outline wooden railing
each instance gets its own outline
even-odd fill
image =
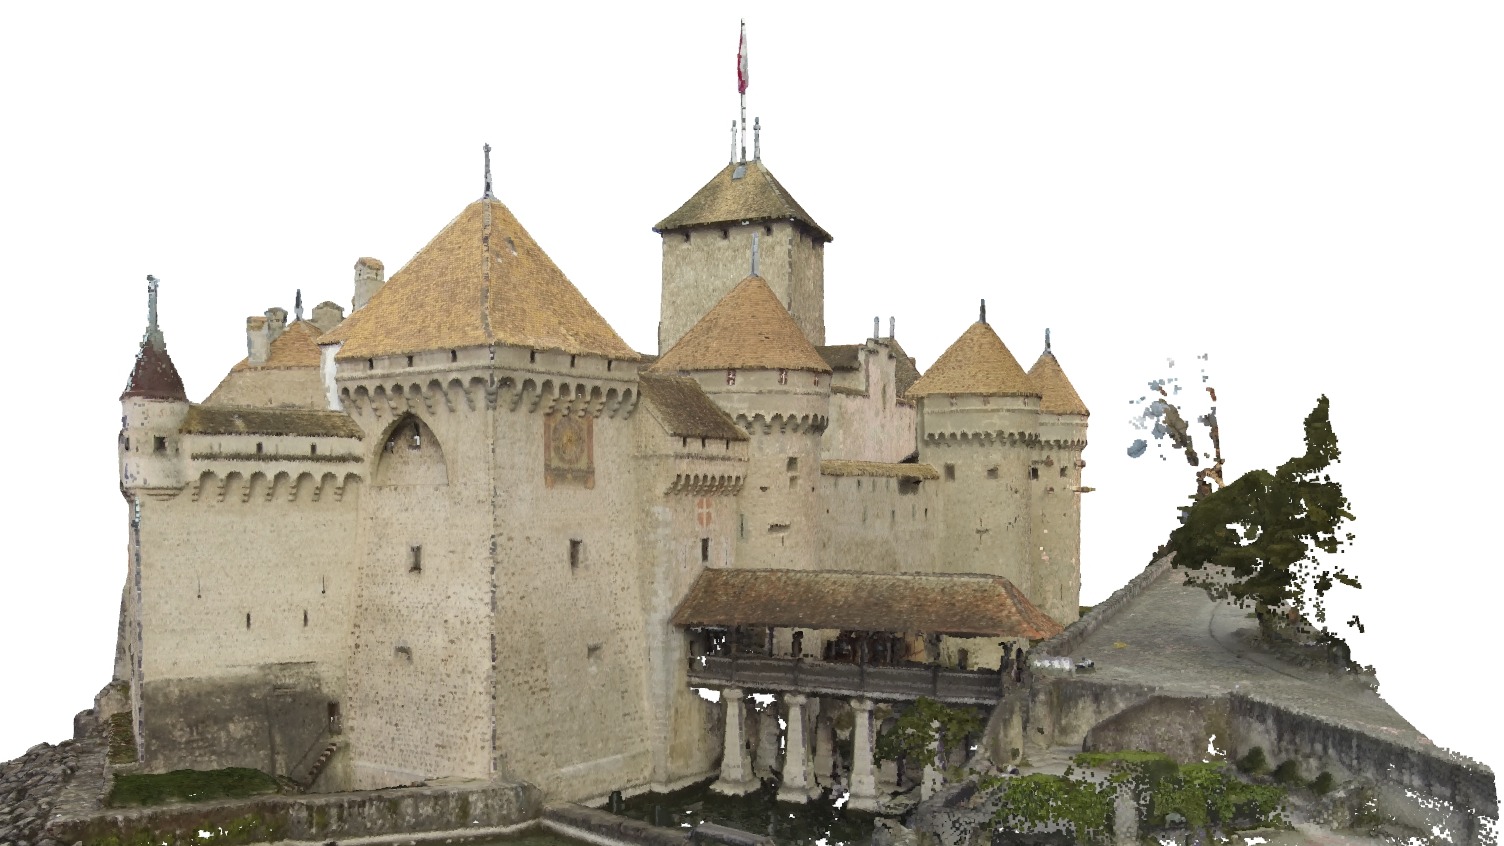
[[[784,658],[691,656],[688,674],[689,685],[696,687],[736,687],[751,691],[779,691],[851,696],[904,701],[924,697],[955,704],[995,704],[1003,695],[1006,676],[993,671],[970,671],[946,669],[936,666],[877,666]]]

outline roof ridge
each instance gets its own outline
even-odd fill
[[[785,369],[831,373],[831,367],[804,335],[788,311],[762,277],[751,274],[736,285],[648,369],[658,373],[728,369]]]

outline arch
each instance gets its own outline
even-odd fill
[[[377,445],[372,461],[375,467],[371,482],[378,486],[417,485],[447,485],[448,471],[442,447],[434,432],[422,418],[412,413],[405,413],[392,422],[376,441]]]

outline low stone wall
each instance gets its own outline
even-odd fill
[[[427,833],[450,833],[462,837],[468,832],[506,830],[533,823],[542,814],[541,793],[529,784],[484,785],[437,788],[415,788],[357,793],[287,796],[135,809],[121,809],[83,817],[55,819],[47,825],[46,836],[61,843],[108,844],[133,842],[149,833],[153,843],[172,845],[193,843],[199,846],[226,846],[284,841],[326,842],[361,837],[399,836],[410,840]]]
[[[1378,787],[1380,809],[1411,827],[1426,831],[1438,823],[1454,831],[1454,842],[1480,843],[1482,818],[1497,819],[1499,813],[1494,775],[1487,766],[1433,747],[1418,747],[1302,714],[1240,693],[1229,694],[1231,733],[1229,755],[1241,755],[1254,746],[1262,747],[1269,761],[1275,763],[1292,759],[1301,762],[1302,777],[1309,779],[1326,769],[1342,780],[1355,777],[1371,779]],[[1446,803],[1451,808],[1433,807],[1430,798]]]
[[[1172,566],[1173,555],[1167,555],[1151,563],[1139,574],[1059,634],[1036,645],[1030,654],[1034,656],[1054,656],[1069,657],[1083,640],[1112,618],[1131,600],[1139,595]]]
[[[691,830],[659,827],[602,810],[571,803],[552,803],[542,810],[542,822],[545,828],[559,834],[603,846],[618,846],[623,843],[638,846],[690,846]]]
[[[1198,763],[1206,759],[1209,745],[1218,739],[1217,748],[1225,752],[1230,744],[1230,704],[1227,697],[1177,697],[1157,695],[1101,722],[1088,731],[1083,742],[1084,751],[1142,750],[1167,755],[1180,764]]]
[[[1024,724],[1023,739],[1034,750],[1063,745],[1078,746],[1083,743],[1087,733],[1102,722],[1139,704],[1160,693],[1158,689],[1149,686],[1100,681],[1081,676],[1046,676],[1036,673],[1031,687]]]

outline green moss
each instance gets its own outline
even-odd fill
[[[1324,795],[1332,790],[1335,785],[1335,780],[1331,773],[1327,771],[1322,771],[1310,784],[1310,789],[1318,795]]]
[[[1083,617],[1092,610],[1094,606],[1087,605],[1078,606],[1078,615]]]
[[[285,825],[279,821],[269,821],[259,813],[251,813],[222,822],[207,820],[190,824],[180,831],[157,831],[141,829],[123,833],[115,832],[92,834],[79,841],[89,846],[238,846],[279,841],[285,839]],[[200,837],[199,831],[208,832],[208,837]]]
[[[273,777],[257,770],[242,767],[210,771],[180,770],[162,774],[131,774],[115,776],[107,802],[112,807],[148,806],[177,802],[201,802],[232,798],[242,798],[279,792],[277,782]]]
[[[108,743],[108,759],[110,764],[125,764],[137,762],[137,755],[130,711],[123,711],[113,715],[107,720]]]

